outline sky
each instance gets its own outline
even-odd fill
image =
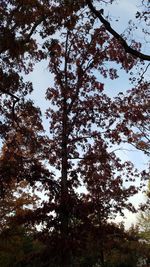
[[[50,103],[43,98],[47,88],[53,85],[53,76],[48,70],[46,61],[44,61],[35,65],[34,71],[24,78],[25,80],[29,80],[33,82],[34,91],[31,97],[34,101],[35,105],[39,106],[41,108],[43,115],[43,119],[44,127],[48,133],[48,121],[45,119],[44,114]],[[118,0],[117,3],[105,9],[105,13],[104,14],[112,16],[113,22],[112,20],[111,24],[113,28],[120,33],[124,32],[126,29],[128,24],[128,20],[132,18],[135,14],[137,9],[135,4],[139,4],[139,0]],[[120,78],[115,80],[109,80],[105,81],[105,90],[111,97],[115,96],[119,92],[128,90],[131,86],[129,79],[129,75],[124,72],[123,70],[119,70]],[[119,151],[118,153],[122,160],[131,160],[140,170],[146,167],[148,163],[148,158],[141,152],[134,149],[129,144],[125,148],[131,151]],[[133,213],[126,212],[125,226],[128,227],[132,224],[136,222],[136,217]],[[133,203],[137,205],[141,200],[144,200],[144,195],[140,194],[133,198]],[[142,36],[141,30],[139,25],[139,28],[134,32],[135,38],[141,40]],[[122,221],[122,217],[118,217],[116,222]],[[115,20],[119,18],[119,23]],[[147,77],[150,73],[150,72],[147,72]],[[147,50],[146,44],[144,49]]]

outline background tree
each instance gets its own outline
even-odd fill
[[[146,192],[146,203],[145,210],[140,212],[137,218],[137,224],[139,227],[140,234],[141,238],[145,239],[148,243],[150,240],[150,209],[149,205],[150,191],[150,181],[148,184],[148,188]]]
[[[30,219],[33,217],[27,219],[28,216],[34,213],[34,212],[40,205],[40,199],[34,190],[26,180],[18,182],[14,179],[13,179],[5,184],[4,193],[0,200],[0,265],[4,267],[9,267],[10,265],[15,267],[24,266],[36,266],[38,262],[39,254],[44,250],[44,245],[36,237],[36,233],[37,231],[33,220]],[[3,157],[5,152],[5,145],[3,151]]]
[[[4,197],[0,199],[0,208],[1,206],[0,215],[0,231],[2,231],[5,229],[9,228],[10,225],[16,222],[17,224],[17,220],[16,220],[18,216],[22,216],[29,210],[27,209],[32,209],[34,210],[38,205],[38,196],[29,192],[31,189],[29,191],[29,186],[26,181],[18,183],[12,180],[11,184],[7,185],[7,190],[5,191],[5,195]]]
[[[117,233],[116,235],[112,242],[113,244],[110,251],[106,251],[108,254],[106,258],[106,266],[115,266],[119,267],[123,266],[123,267],[127,266],[129,267],[136,266],[142,262],[145,261],[145,255],[147,250],[147,246],[139,241],[138,228],[133,226],[133,225],[127,230],[123,229],[123,225],[119,225],[122,230],[122,235],[120,231],[118,235]]]
[[[12,224],[9,228],[3,230],[0,234],[0,262],[1,266],[6,267],[12,266],[15,267],[26,266],[30,266],[34,267],[38,265],[38,266],[43,267],[43,263],[41,262],[40,261],[39,254],[43,251],[44,247],[44,244],[43,244],[36,239],[29,229],[25,228],[22,226]]]

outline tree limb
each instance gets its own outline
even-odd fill
[[[141,60],[150,61],[150,55],[144,54],[130,47],[127,43],[124,38],[113,29],[108,21],[103,17],[101,12],[95,9],[95,7],[93,5],[91,0],[86,0],[86,2],[90,10],[100,21],[105,27],[109,33],[111,33],[122,45],[126,52],[137,58],[140,58]]]
[[[14,38],[14,42],[20,41],[19,42],[23,45],[24,45],[28,43],[29,43],[31,37],[35,31],[36,29],[40,24],[43,20],[43,17],[40,17],[34,24],[31,28],[30,32],[27,34],[25,38],[20,38],[19,40],[15,39]],[[1,54],[7,51],[8,49],[9,51],[9,47],[5,46],[5,44],[1,47],[0,45],[0,54]],[[16,23],[13,28],[14,29],[10,29],[11,32],[13,30],[17,27]],[[1,38],[3,37],[1,36],[0,36]]]
[[[15,107],[16,103],[20,101],[20,98],[13,94],[13,93],[5,91],[6,90],[1,89],[0,90],[2,93],[2,94],[6,94],[13,98],[12,111],[13,118],[15,118]]]

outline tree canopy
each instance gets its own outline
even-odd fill
[[[7,224],[8,229],[1,227],[1,240],[4,241],[3,234],[10,231],[13,244],[15,236],[20,236],[19,246],[22,259],[15,259],[14,266],[34,266],[38,263],[34,260],[37,255],[41,266],[69,267],[74,266],[113,266],[112,262],[116,263],[117,253],[124,253],[127,249],[130,253],[132,245],[127,242],[118,250],[119,239],[128,240],[129,236],[124,229],[109,222],[119,214],[123,216],[126,209],[136,213],[136,209],[130,198],[139,192],[147,175],[147,170],[138,169],[130,160],[124,160],[115,152],[124,144],[128,144],[148,155],[150,146],[149,133],[149,94],[150,84],[146,77],[149,67],[150,56],[144,49],[144,44],[131,36],[141,22],[141,31],[145,38],[145,43],[148,43],[149,8],[147,1],[141,0],[141,4],[136,9],[134,21],[129,21],[129,25],[124,34],[120,34],[113,26],[113,15],[106,14],[107,8],[114,4],[116,0],[98,1],[83,0],[53,1],[44,0],[22,1],[9,0],[0,2],[0,35],[1,39],[0,46],[1,63],[0,72],[0,114],[1,118],[0,125],[1,148],[0,165],[0,203],[5,212],[0,225]],[[33,89],[32,80],[25,82],[25,77],[34,70],[34,65],[43,62],[54,79],[48,88],[40,88],[49,104],[45,114],[49,128],[49,133],[45,132],[40,108],[35,106],[32,96]],[[129,76],[130,81],[129,90],[125,93],[121,87],[119,93],[113,98],[105,89],[107,80],[121,79],[119,75],[119,69],[123,69]],[[41,191],[47,200],[42,200],[34,206],[35,196],[26,190],[20,200],[20,205],[27,205],[31,203],[32,208],[25,212],[17,213],[17,202],[19,198],[17,189],[20,184],[30,186],[33,192]],[[27,246],[31,246],[34,252],[29,255],[29,262],[23,261],[27,254],[22,246],[28,238]],[[11,212],[12,203],[14,211],[12,223],[8,223],[6,218]],[[16,233],[12,231],[13,220],[16,222]],[[1,252],[0,256],[5,262],[6,256]],[[31,234],[28,226],[35,230]],[[34,249],[35,242],[39,248]],[[114,244],[118,249],[112,250]],[[4,265],[9,266],[9,261]]]

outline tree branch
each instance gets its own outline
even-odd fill
[[[110,24],[102,15],[103,14],[99,12],[101,11],[96,10],[94,6],[93,5],[91,0],[86,0],[86,2],[90,10],[100,21],[105,27],[109,33],[111,33],[122,45],[126,52],[137,58],[139,58],[146,61],[150,61],[150,55],[144,54],[130,47],[127,43],[124,38],[113,29]]]
[[[6,94],[13,98],[13,102],[12,109],[13,118],[15,118],[15,107],[16,103],[20,101],[20,98],[13,94],[13,93],[5,91],[6,90],[1,89],[0,90],[2,93],[2,94]]]
[[[40,17],[34,24],[31,28],[30,32],[27,34],[25,38],[15,39],[14,38],[14,42],[18,42],[18,41],[23,45],[27,44],[28,43],[29,43],[31,37],[35,31],[36,29],[40,24],[43,20],[43,17]],[[2,47],[0,45],[0,54],[1,54],[7,51],[8,50],[10,49],[4,44]],[[18,26],[15,24],[12,30],[11,28],[10,31],[14,32],[12,31]],[[1,36],[0,36],[1,38],[3,37]]]

